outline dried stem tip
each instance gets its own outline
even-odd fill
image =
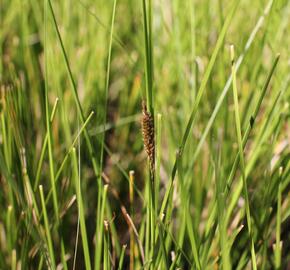
[[[155,150],[154,131],[154,120],[152,116],[147,110],[146,104],[144,100],[142,102],[142,113],[143,111],[142,120],[142,132],[145,150],[149,158],[150,168],[152,174],[154,172],[155,154]]]

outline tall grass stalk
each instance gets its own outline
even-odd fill
[[[49,161],[50,177],[51,184],[52,190],[53,202],[55,215],[57,222],[59,222],[58,209],[58,204],[56,188],[55,183],[54,162],[53,153],[52,137],[51,133],[50,116],[49,108],[48,95],[48,63],[47,48],[46,50],[47,45],[48,33],[47,33],[48,11],[48,4],[47,0],[44,0],[44,31],[45,39],[44,43],[45,65],[45,100],[46,118],[46,122],[48,150]]]
[[[282,217],[281,211],[282,191],[281,181],[283,172],[283,168],[281,166],[279,169],[279,181],[278,186],[277,205],[277,215],[276,234],[276,240],[274,252],[275,252],[275,269],[280,269],[281,267],[281,257],[282,249],[281,234],[281,215]]]
[[[79,176],[80,172],[78,166],[77,156],[75,148],[73,148],[71,152],[72,163],[73,171],[74,184],[77,198],[78,214],[78,215],[80,222],[80,229],[81,233],[83,250],[85,262],[86,269],[89,270],[91,269],[91,265],[89,247],[88,243],[86,226],[85,219],[85,215],[83,203],[83,198],[81,190],[81,185],[79,181],[81,181]]]
[[[41,202],[44,220],[45,227],[45,231],[48,249],[49,255],[49,261],[47,261],[47,267],[49,268],[56,269],[56,265],[55,258],[54,250],[52,242],[52,239],[50,231],[50,227],[48,219],[47,212],[45,204],[44,196],[43,191],[43,186],[41,185],[40,184],[39,189]]]
[[[153,130],[155,125],[154,112],[153,78],[154,77],[153,66],[153,47],[152,24],[152,0],[142,0],[143,25],[145,54],[145,71],[146,93],[146,100],[148,111],[153,121]],[[150,270],[154,265],[152,259],[154,253],[155,241],[155,227],[156,223],[155,218],[155,177],[155,164],[153,164],[154,167],[152,171],[152,164],[149,164],[149,181],[146,182],[146,191],[147,203],[148,207],[146,211],[147,212],[146,229],[146,246],[147,262]],[[154,146],[154,161],[155,159],[155,144]],[[154,131],[154,137],[155,135],[155,129]],[[152,163],[151,159],[149,163]]]
[[[122,246],[122,250],[121,252],[119,261],[118,270],[122,270],[123,268],[124,257],[126,249],[127,246],[125,245]]]
[[[152,116],[154,117],[154,112],[153,89],[153,53],[152,20],[152,2],[151,0],[145,1],[147,0],[142,0],[143,22],[144,41],[145,45],[145,66],[144,70],[145,70],[146,93],[146,97],[147,107]]]
[[[222,263],[222,269],[227,270],[228,270],[232,269],[230,257],[230,245],[227,233],[227,223],[225,219],[226,198],[224,193],[223,191],[224,189],[221,176],[221,151],[222,150],[218,149],[218,156],[216,159],[215,163],[214,174],[216,186],[216,197],[218,217],[219,240],[220,244]]]
[[[46,133],[42,147],[41,152],[39,159],[35,180],[34,187],[34,191],[36,190],[40,179],[42,164],[43,166],[43,162],[48,142],[48,133]],[[56,98],[51,114],[50,118],[50,122],[52,123],[55,116],[55,114],[57,107],[59,99],[57,98]]]
[[[105,208],[106,204],[107,196],[108,185],[104,185],[103,195],[101,205],[99,219],[96,220],[96,233],[95,231],[96,238],[98,241],[96,242],[95,251],[95,266],[94,268],[95,270],[100,269],[101,265],[101,260],[103,251],[103,247],[104,229],[104,222]]]
[[[103,126],[105,127],[107,115],[107,100],[109,88],[110,76],[111,59],[112,51],[113,34],[114,30],[114,25],[116,9],[117,0],[114,0],[113,5],[111,21],[109,41],[107,62],[106,73],[105,91],[104,96],[105,100],[104,113]],[[96,231],[98,232],[102,232],[103,230],[103,221],[104,223],[103,216],[104,214],[102,209],[101,208],[101,203],[102,197],[106,196],[105,195],[102,191],[102,185],[101,172],[98,178],[98,201],[97,207],[98,205],[97,214],[97,220]],[[103,132],[101,137],[100,162],[100,171],[104,170],[103,169],[103,155],[105,135],[105,132]],[[99,269],[100,265],[101,254],[100,249],[97,253],[97,244],[95,254],[96,257],[95,262],[95,269]],[[104,238],[102,234],[96,234],[96,240],[97,242],[102,241],[100,240]]]
[[[129,191],[130,212],[130,215],[133,220],[134,218],[134,177],[135,179],[134,175],[135,173],[132,169],[129,173],[130,178]],[[130,270],[134,270],[134,266],[135,254],[134,256],[135,249],[135,245],[133,228],[130,225]]]
[[[110,246],[110,241],[109,224],[107,220],[105,220],[104,223],[104,229],[105,227],[104,236],[104,248],[103,246],[104,252],[103,265],[103,269],[107,269],[107,270],[111,269],[110,262],[109,252]]]
[[[256,256],[253,237],[252,224],[250,211],[248,191],[247,182],[245,172],[245,165],[243,147],[242,136],[241,131],[241,127],[239,107],[237,88],[236,75],[235,58],[234,47],[235,46],[231,45],[231,52],[232,72],[233,92],[234,100],[235,118],[238,143],[240,159],[241,168],[243,183],[243,187],[245,203],[246,211],[247,224],[251,246],[252,266],[254,270],[258,269],[257,268]]]

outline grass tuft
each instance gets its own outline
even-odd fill
[[[287,269],[290,259],[288,227],[290,218],[289,107],[289,52],[290,37],[288,33],[290,2],[285,0],[183,1],[108,1],[2,0],[0,8],[0,211],[0,269],[155,269],[262,269]]]

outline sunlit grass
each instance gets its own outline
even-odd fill
[[[289,26],[290,2],[285,0],[253,1],[180,1],[176,0],[106,1],[4,0],[0,7],[1,18],[0,37],[0,91],[0,269],[235,269],[286,269],[289,264],[290,179],[289,92]],[[142,139],[141,122],[151,120],[146,140]],[[144,141],[153,155],[149,159],[144,148]],[[142,110],[142,102],[147,105],[147,111]]]

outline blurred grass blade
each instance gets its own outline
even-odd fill
[[[118,270],[122,270],[123,268],[124,257],[126,249],[126,247],[128,246],[124,245],[123,244],[122,249],[119,261]]]
[[[281,267],[281,257],[282,251],[281,253],[282,247],[282,242],[280,241],[281,237],[281,213],[282,191],[282,186],[281,181],[282,179],[283,169],[281,166],[279,169],[279,179],[278,190],[277,209],[277,215],[276,234],[276,242],[274,251],[275,253],[275,269],[280,269]]]
[[[239,150],[240,160],[242,175],[243,183],[243,187],[245,202],[245,207],[247,222],[247,224],[251,246],[252,266],[254,270],[258,269],[257,268],[256,256],[254,244],[251,220],[248,191],[246,176],[245,171],[245,166],[243,146],[241,128],[239,106],[236,78],[236,71],[234,51],[234,47],[235,46],[231,45],[231,52],[232,74],[232,79],[234,102],[235,120],[237,137]]]
[[[55,257],[54,252],[54,248],[52,242],[52,238],[51,236],[49,223],[45,203],[43,191],[43,186],[41,185],[40,184],[39,189],[40,195],[42,208],[44,220],[45,226],[45,230],[47,242],[49,254],[50,255],[49,260],[51,261],[47,262],[51,265],[48,265],[48,268],[56,269]]]
[[[85,214],[84,210],[82,194],[81,190],[81,186],[79,182],[79,176],[80,172],[78,170],[78,164],[77,160],[76,151],[74,147],[71,152],[72,162],[73,175],[75,188],[77,198],[78,214],[80,221],[80,227],[82,240],[84,257],[85,261],[85,265],[87,270],[90,270],[91,268],[90,255],[88,242],[87,237],[87,233],[85,221]]]
[[[44,40],[44,44],[45,64],[44,62],[45,68],[45,102],[46,122],[47,136],[48,152],[49,160],[50,180],[52,189],[53,203],[55,215],[58,224],[59,221],[58,206],[57,192],[56,189],[55,180],[54,167],[53,148],[52,139],[51,128],[50,113],[49,109],[48,92],[48,65],[47,44],[47,32],[48,12],[47,8],[48,3],[47,0],[43,0],[45,1],[44,6],[44,36],[45,36]]]
[[[96,233],[95,231],[96,238],[98,241],[96,242],[95,251],[95,266],[94,268],[95,270],[100,269],[101,265],[101,260],[103,251],[104,223],[105,206],[106,206],[107,195],[108,185],[104,185],[104,189],[102,193],[103,198],[102,196],[101,211],[99,217],[100,218],[96,220]]]

